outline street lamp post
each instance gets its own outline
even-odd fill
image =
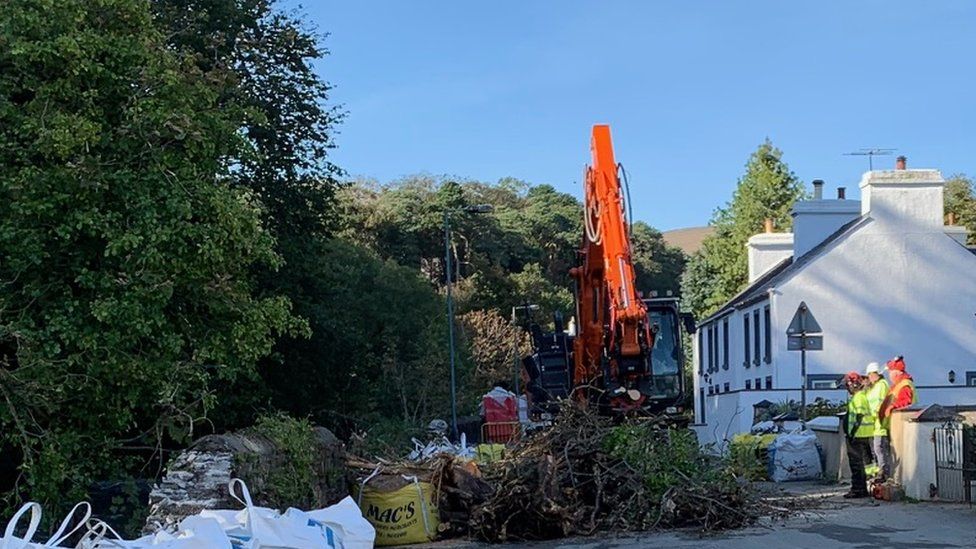
[[[453,211],[447,208],[444,212],[445,262],[447,310],[447,318],[449,333],[450,388],[452,423],[451,421],[452,438],[457,441],[459,436],[457,417],[456,384],[456,370],[454,328],[454,316],[452,290],[452,268],[450,236],[450,216]],[[466,213],[488,213],[494,210],[491,205],[479,205],[465,207],[459,211]]]
[[[518,338],[513,343],[514,367],[514,391],[517,396],[520,391],[519,384],[520,377],[519,372],[519,367],[520,363],[518,353]],[[519,310],[534,311],[539,309],[539,306],[535,304],[527,304],[519,306],[512,306],[511,323],[513,327],[516,327],[516,312]]]

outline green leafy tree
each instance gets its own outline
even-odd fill
[[[957,224],[964,226],[970,231],[969,240],[970,245],[976,244],[976,199],[972,179],[962,174],[955,174],[947,180],[945,188],[945,213],[953,215]]]
[[[154,26],[148,3],[136,0],[10,0],[0,12],[0,280],[0,391],[3,446],[16,449],[22,475],[16,492],[53,505],[83,498],[91,480],[125,474],[143,465],[151,452],[172,441],[182,441],[213,404],[213,388],[253,371],[257,360],[269,353],[279,333],[301,329],[284,297],[255,297],[254,270],[275,268],[280,262],[252,194],[232,186],[229,160],[247,155],[239,130],[246,117],[243,107],[221,99],[219,87],[189,59],[169,47]]]
[[[247,116],[241,122],[240,135],[250,146],[232,160],[235,168],[228,180],[235,186],[247,190],[260,200],[265,224],[276,238],[278,251],[284,261],[279,270],[259,269],[260,291],[274,295],[285,294],[296,304],[295,312],[303,318],[316,319],[331,311],[330,304],[311,300],[305,286],[311,278],[327,268],[330,255],[323,253],[336,226],[335,195],[341,170],[328,159],[335,127],[344,117],[340,108],[329,104],[331,85],[319,76],[311,65],[329,54],[320,44],[324,38],[305,26],[297,16],[282,11],[273,0],[153,0],[152,5],[157,25],[164,27],[169,45],[185,54],[212,80],[219,83],[219,103],[244,107]],[[256,378],[222,386],[218,396],[224,404],[214,423],[217,428],[228,429],[250,424],[259,410],[266,407],[303,410],[277,398],[281,393],[266,390],[292,382],[292,363],[298,370],[308,359],[300,354],[307,349],[289,337],[276,345],[273,355],[261,361],[261,381]],[[309,348],[320,348],[329,338],[314,321]],[[339,285],[352,283],[336,279]]]
[[[342,171],[329,160],[328,153],[334,146],[333,133],[345,114],[340,107],[329,104],[332,86],[316,73],[312,64],[329,54],[320,44],[324,37],[307,28],[298,17],[278,9],[276,0],[153,0],[152,7],[157,25],[164,29],[169,44],[190,56],[208,76],[220,82],[220,102],[244,107],[248,116],[242,122],[241,134],[252,146],[236,159],[233,181],[255,193],[265,207],[267,224],[285,248],[312,235],[329,235],[335,224],[334,197]]]
[[[679,249],[666,244],[661,233],[643,222],[638,221],[633,224],[630,231],[631,253],[636,273],[636,282],[638,290],[646,292],[657,291],[659,296],[666,296],[669,291],[674,295],[679,295],[681,284],[681,278],[687,259],[683,252]]]
[[[448,392],[445,307],[443,300],[416,270],[380,258],[368,249],[342,238],[316,244],[313,250],[293,272],[305,274],[297,282],[303,289],[295,303],[296,309],[309,311],[308,322],[315,337],[286,337],[278,347],[290,349],[289,358],[251,383],[250,387],[258,396],[266,389],[272,406],[297,416],[310,416],[319,423],[337,427],[346,432],[364,422],[387,418],[397,418],[414,422],[440,415],[448,408]],[[228,399],[221,410],[230,415],[240,405]]]
[[[356,192],[356,201],[347,207],[347,216],[343,235],[366,243],[385,259],[390,259],[399,264],[417,268],[433,281],[444,282],[444,209],[459,210],[467,205],[463,191],[457,183],[426,176],[414,176],[383,186],[356,186],[344,192],[343,199]],[[455,237],[455,257],[458,272],[463,269],[466,258],[457,256],[470,241],[465,234],[468,218],[455,215],[452,224],[452,233]],[[458,279],[456,272],[451,278]]]
[[[576,256],[582,233],[582,204],[572,195],[559,192],[549,185],[539,185],[530,187],[516,207],[499,209],[498,216],[504,230],[516,237],[524,244],[513,254],[521,260],[511,266],[513,271],[519,271],[528,263],[539,263],[547,278],[562,286],[570,284],[569,269],[576,264]]]
[[[749,237],[762,231],[765,219],[772,219],[775,227],[781,231],[791,228],[791,210],[794,202],[805,195],[803,185],[782,159],[782,153],[767,139],[748,159],[745,173],[739,180],[731,200],[726,206],[716,210],[710,223],[716,231],[704,240],[701,250],[690,259],[683,286],[686,307],[700,317],[712,312],[741,290],[747,284],[748,274],[746,243]]]
[[[462,286],[471,275],[478,275],[478,280],[469,282],[494,295],[507,296],[505,272],[523,264],[517,256],[520,243],[518,236],[506,232],[495,213],[483,214],[464,213],[464,207],[485,203],[483,194],[491,188],[482,185],[426,176],[413,176],[382,186],[368,182],[355,184],[339,193],[343,203],[344,227],[340,234],[367,244],[383,258],[392,260],[402,265],[415,267],[434,284],[440,286],[445,283],[444,212],[452,212],[450,221],[453,271],[450,279]],[[461,299],[461,308],[480,307]],[[473,299],[482,294],[467,292]],[[506,194],[502,191],[495,196]]]
[[[688,259],[681,280],[682,309],[689,312],[693,312],[698,318],[703,317],[713,301],[713,293],[715,286],[715,281],[719,275],[717,270],[708,260],[703,251],[699,250]]]
[[[510,178],[491,184],[472,181],[457,183],[426,176],[414,176],[386,185],[361,180],[340,192],[345,227],[342,234],[367,244],[382,256],[403,265],[416,266],[433,282],[443,284],[443,211],[445,207],[461,208],[467,205],[488,203],[495,208],[490,215],[457,216],[452,218],[452,238],[456,271],[451,279],[457,283],[455,294],[461,312],[496,308],[503,311],[528,302],[543,301],[545,312],[538,315],[540,319],[549,319],[556,308],[568,316],[573,314],[570,269],[575,263],[582,233],[582,206],[577,199],[548,185],[533,185]],[[633,253],[640,289],[677,293],[685,258],[679,250],[666,246],[659,232],[639,221],[632,228]]]
[[[538,264],[533,263],[526,266],[524,270],[518,273],[512,273],[511,278],[515,286],[515,295],[522,299],[517,305],[532,304],[539,306],[538,310],[532,313],[533,318],[542,325],[546,325],[553,319],[553,315],[558,312],[564,315],[566,320],[575,315],[574,297],[571,291],[565,287],[556,284],[545,277],[542,267]]]

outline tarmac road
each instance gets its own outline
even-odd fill
[[[976,548],[976,509],[967,505],[938,503],[878,502],[871,500],[844,500],[840,496],[847,487],[812,485],[792,485],[789,492],[800,493],[820,501],[816,507],[784,520],[770,521],[755,527],[701,537],[695,533],[682,531],[632,536],[579,538],[537,543],[506,544],[517,547],[575,549],[698,548],[747,549],[795,548],[800,549],[852,548],[862,549],[877,548],[908,549],[947,548]],[[468,542],[456,543],[443,542],[434,545],[439,547],[454,546],[476,547],[481,545]]]

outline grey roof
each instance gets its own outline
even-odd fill
[[[724,304],[713,314],[698,323],[703,324],[726,315],[736,309],[737,305],[747,300],[753,300],[758,296],[764,296],[766,291],[770,286],[770,281],[788,269],[793,263],[792,256],[781,261],[755,281],[733,297]]]
[[[853,232],[867,221],[868,217],[862,215],[845,224],[813,248],[799,258],[794,260],[792,256],[783,260],[728,301],[714,313],[698,324],[703,324],[727,314],[732,311],[760,301],[768,296],[768,290],[810,262],[832,243]]]
[[[963,418],[956,407],[950,406],[944,407],[937,404],[932,404],[925,408],[916,416],[915,421],[920,422],[940,422],[952,420],[958,421]]]

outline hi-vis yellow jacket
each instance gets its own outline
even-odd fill
[[[889,391],[889,386],[886,380],[882,378],[872,385],[870,388],[866,389],[870,418],[874,425],[874,436],[883,436],[887,435],[887,430],[885,425],[881,420],[879,416],[882,405]]]
[[[862,390],[851,395],[848,403],[847,424],[848,436],[852,438],[872,438],[875,434],[875,418],[870,415],[870,411],[867,390]]]

